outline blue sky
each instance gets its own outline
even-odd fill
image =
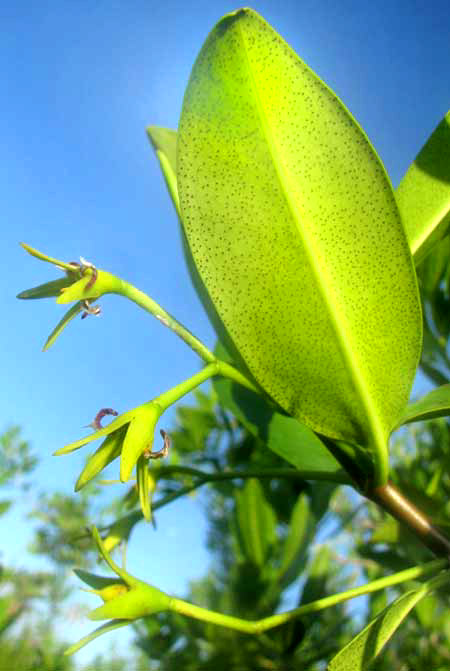
[[[70,491],[89,448],[65,457],[52,458],[50,453],[79,436],[100,407],[108,406],[123,411],[149,399],[195,372],[199,366],[198,358],[162,326],[133,305],[114,296],[102,300],[103,315],[98,319],[75,320],[47,354],[40,351],[45,339],[64,311],[51,300],[22,303],[14,298],[19,291],[55,277],[54,269],[27,256],[17,244],[22,240],[55,257],[72,260],[82,256],[141,287],[211,347],[215,338],[191,285],[182,259],[176,218],[144,131],[149,124],[177,127],[183,93],[195,57],[214,22],[237,5],[228,2],[122,1],[70,2],[66,0],[33,2],[1,1],[0,77],[3,84],[0,137],[3,159],[0,165],[1,238],[0,295],[3,322],[0,337],[3,384],[0,388],[0,428],[18,422],[42,460],[38,473],[40,489]],[[319,0],[266,2],[251,5],[273,25],[307,63],[336,91],[369,135],[395,185],[449,106],[450,31],[447,2],[368,2]],[[135,533],[129,567],[143,578],[150,576],[160,588],[181,594],[189,579],[202,575],[208,558],[203,547],[204,526],[199,506],[190,499],[173,506],[160,517],[158,534],[142,526]],[[15,541],[2,548],[3,556],[22,565],[28,527],[15,518]],[[160,425],[169,430],[173,415],[169,413]],[[181,551],[183,555],[182,569],[175,560]]]

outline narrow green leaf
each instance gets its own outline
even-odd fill
[[[328,667],[328,671],[366,671],[384,646],[389,640],[415,605],[435,588],[443,580],[440,575],[437,579],[430,580],[420,587],[405,594],[392,603],[373,620],[332,659]]]
[[[301,493],[294,507],[290,520],[289,531],[284,544],[280,567],[278,573],[278,578],[284,586],[288,585],[297,575],[299,566],[305,561],[306,551],[310,539],[311,521],[308,498],[305,493]]]
[[[420,263],[433,247],[448,231],[450,223],[450,110],[434,131],[403,178],[396,191],[396,197],[415,262]]]
[[[236,492],[236,514],[239,532],[243,545],[244,551],[249,560],[259,567],[263,566],[269,549],[275,538],[275,529],[276,523],[274,511],[266,499],[260,481],[254,478],[249,478],[242,490]]]
[[[17,295],[17,298],[22,299],[38,299],[59,296],[61,289],[68,287],[74,282],[73,277],[63,277],[63,278],[45,283],[30,289],[23,291]]]
[[[419,400],[409,404],[399,418],[396,428],[408,423],[431,419],[450,415],[450,384],[445,384],[430,392]]]
[[[325,479],[348,484],[350,480],[337,461],[317,436],[306,426],[295,419],[279,413],[260,396],[225,378],[214,378],[213,383],[214,388],[222,405],[233,413],[238,420],[254,435],[280,456],[293,465],[309,479]]]
[[[390,182],[379,159],[362,130],[330,89],[306,66],[271,27],[256,12],[244,8],[224,17],[209,35],[194,66],[185,95],[178,136],[177,175],[183,226],[201,277],[229,335],[257,382],[285,411],[323,435],[370,447],[375,452],[378,484],[387,479],[387,439],[408,398],[421,350],[421,315],[414,267]]]
[[[69,309],[53,330],[47,339],[42,351],[47,351],[55,341],[56,339],[70,322],[73,319],[82,311],[83,307],[80,301],[73,306]]]

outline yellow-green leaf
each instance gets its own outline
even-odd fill
[[[408,399],[421,348],[421,315],[414,267],[390,183],[379,159],[363,131],[335,95],[256,12],[244,8],[224,17],[209,35],[195,63],[185,95],[178,136],[177,177],[183,225],[198,271],[230,336],[256,381],[283,409],[321,434],[374,448],[378,464],[377,480],[381,483],[387,476],[387,438]]]

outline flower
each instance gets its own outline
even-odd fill
[[[49,348],[67,325],[77,314],[82,313],[82,319],[89,314],[100,314],[100,307],[92,304],[106,293],[114,292],[119,285],[120,280],[109,273],[99,270],[91,263],[80,257],[80,262],[65,262],[48,256],[22,242],[22,247],[31,255],[38,259],[52,264],[65,273],[65,277],[51,281],[21,292],[17,297],[21,299],[34,299],[56,297],[57,304],[66,304],[77,301],[63,317],[49,336],[44,346],[45,351]]]
[[[97,594],[104,603],[89,613],[88,618],[95,621],[109,619],[109,621],[65,651],[66,656],[73,653],[98,636],[117,627],[123,626],[138,618],[169,610],[171,606],[171,597],[157,588],[135,578],[114,562],[108,553],[97,529],[93,526],[92,535],[101,555],[117,577],[110,577],[98,576],[80,569],[74,570],[77,576],[92,589],[85,590]]]

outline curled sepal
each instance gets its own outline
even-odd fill
[[[100,446],[88,460],[83,470],[79,476],[75,485],[75,491],[78,491],[88,483],[116,458],[120,456],[123,442],[126,432],[128,426],[123,426],[107,436]]]
[[[164,409],[158,404],[151,401],[136,409],[123,443],[120,467],[120,478],[123,483],[130,479],[133,469],[137,462],[140,455],[151,450],[154,439],[154,432],[156,424]]]

